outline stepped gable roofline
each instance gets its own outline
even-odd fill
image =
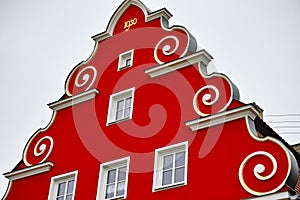
[[[124,38],[141,32],[157,36],[148,38],[143,42],[135,42],[130,44],[132,49],[139,49],[147,47],[153,49],[154,53],[154,62],[161,64],[186,56],[197,51],[197,42],[193,35],[184,27],[179,25],[174,25],[170,27],[168,21],[172,15],[167,9],[163,8],[152,13],[140,0],[125,0],[116,10],[109,21],[105,32],[99,34],[92,37],[95,42],[94,49],[88,58],[75,66],[69,74],[65,83],[65,91],[67,96],[63,96],[64,99],[90,89],[96,88],[103,69],[107,67],[111,62],[127,50],[119,42]],[[99,52],[103,51],[107,52],[111,47],[106,45],[118,45],[114,52],[100,61],[96,59],[102,56]],[[166,53],[163,44],[169,40],[173,41],[174,46],[172,50]],[[92,78],[87,79],[87,73]],[[80,78],[82,83],[77,83]],[[168,45],[164,46],[168,48],[172,46]],[[158,32],[160,34],[154,34],[154,32]],[[85,76],[85,80],[80,76]],[[97,65],[91,62],[97,62]]]
[[[154,12],[153,12],[144,5],[141,1],[137,0],[125,0],[116,10],[110,19],[107,27],[105,31],[99,34],[92,36],[92,39],[97,42],[97,41],[101,41],[106,39],[112,36],[116,25],[117,24],[119,19],[126,10],[132,5],[138,6],[144,13],[146,21],[147,22],[160,18],[164,18],[165,20],[169,20],[172,16],[172,14],[165,8],[160,9]]]

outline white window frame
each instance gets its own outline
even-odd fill
[[[130,50],[119,55],[118,67],[118,71],[120,71],[127,68],[132,66],[133,65],[133,61],[134,49],[133,49],[131,50]],[[127,65],[127,60],[129,60],[130,58],[130,63],[131,64]]]
[[[129,89],[110,95],[110,97],[108,110],[107,119],[107,126],[113,123],[114,123],[126,120],[132,119],[133,108],[134,96],[135,87]],[[124,99],[128,98],[131,97],[131,99],[130,112],[128,117],[116,120],[117,105],[117,102]]]
[[[126,157],[120,159],[104,163],[103,162],[100,166],[99,178],[98,183],[97,195],[96,200],[104,200],[121,199],[125,199],[127,196],[128,179],[129,169],[130,157]],[[106,185],[108,172],[110,169],[114,169],[124,167],[124,166],[128,166],[127,167],[125,182],[124,191],[124,195],[115,197],[110,197],[112,198],[105,199],[106,191]]]
[[[56,200],[58,190],[58,186],[60,183],[69,181],[73,179],[74,179],[74,184],[72,200],[74,200],[75,196],[77,177],[78,171],[75,171],[71,172],[59,175],[51,178],[50,188],[49,189],[48,200]]]
[[[153,183],[152,192],[155,192],[181,186],[187,185],[188,162],[188,141],[168,146],[158,149],[155,150],[154,173],[153,176]],[[184,177],[184,181],[167,185],[162,185],[163,164],[163,160],[164,156],[178,153],[183,151],[185,151],[185,164]]]

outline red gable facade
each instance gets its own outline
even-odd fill
[[[29,140],[24,150],[22,161],[10,172],[4,174],[10,181],[4,200],[25,199],[46,199],[50,200],[93,199],[99,200],[112,199],[156,199],[261,199],[291,199],[290,191],[295,188],[298,180],[298,165],[294,156],[283,143],[272,137],[261,137],[265,134],[256,129],[255,119],[261,118],[262,110],[254,104],[245,104],[239,101],[238,89],[227,76],[217,73],[207,74],[207,66],[213,57],[203,49],[197,48],[196,39],[182,26],[169,27],[168,20],[172,15],[165,8],[151,13],[140,0],[125,0],[112,17],[105,32],[94,36],[95,46],[93,53],[87,60],[77,65],[68,76],[65,87],[66,92],[61,99],[48,105],[53,111],[53,117],[48,126],[37,131]]]

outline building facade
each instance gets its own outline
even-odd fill
[[[262,110],[255,104],[246,104],[240,101],[238,90],[228,77],[219,73],[208,74],[207,67],[213,57],[203,49],[199,49],[195,38],[182,26],[169,26],[168,21],[172,14],[166,9],[151,12],[140,0],[125,0],[115,12],[108,24],[106,31],[92,37],[95,42],[94,51],[88,59],[80,63],[70,72],[65,85],[65,93],[58,101],[48,104],[53,111],[53,118],[47,127],[38,130],[29,140],[23,152],[23,158],[12,171],[4,174],[10,181],[6,194],[3,198],[7,200],[24,199],[70,200],[93,199],[99,200],[114,199],[156,199],[292,199],[297,197],[298,175],[298,166],[297,153],[290,150],[290,146],[274,136],[262,119]]]

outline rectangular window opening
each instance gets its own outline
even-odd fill
[[[128,175],[129,163],[129,157],[126,157],[121,159],[101,164],[100,169],[98,188],[97,200],[102,200],[121,199],[126,198],[127,192]]]
[[[133,58],[134,50],[132,50],[134,49],[130,50],[119,55],[118,70],[119,71],[127,68],[132,66],[133,64]]]
[[[107,125],[109,125],[118,122],[130,119],[132,118],[133,106],[134,89],[136,88],[132,88],[115,94],[113,94],[110,96],[110,100],[109,104],[107,120]]]
[[[71,172],[66,174],[61,175],[51,178],[51,182],[49,191],[48,200],[74,200],[76,182],[77,172],[76,170],[75,172]]]
[[[179,144],[169,146],[158,149],[155,152],[155,163],[154,167],[153,188],[153,192],[157,191],[185,185],[187,184],[187,152],[188,148],[187,145],[187,141]]]

